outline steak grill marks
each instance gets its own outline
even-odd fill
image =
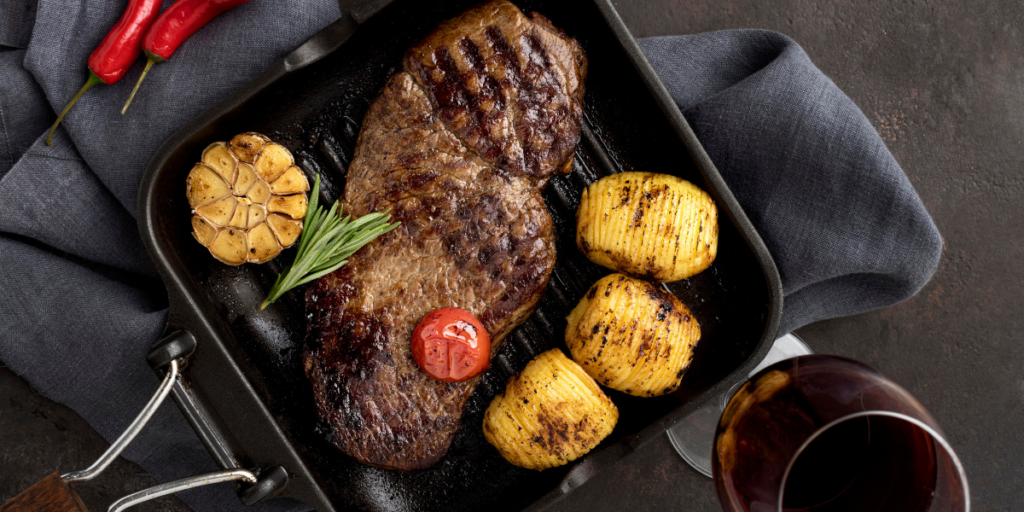
[[[411,470],[429,467],[444,456],[459,427],[464,406],[481,377],[457,384],[431,380],[413,361],[409,345],[412,330],[425,313],[442,306],[462,307],[477,315],[492,337],[492,356],[508,333],[531,314],[546,286],[556,258],[553,226],[540,193],[550,175],[568,172],[579,136],[584,58],[577,45],[536,14],[530,19],[505,0],[483,4],[441,26],[406,54],[405,71],[392,77],[367,111],[349,171],[343,202],[352,216],[389,209],[402,225],[355,254],[344,268],[315,282],[307,291],[307,341],[303,356],[306,374],[312,385],[318,414],[330,429],[329,439],[339,449],[362,462],[391,469]]]
[[[516,32],[518,52],[505,36],[500,25],[489,25],[478,33],[462,36],[451,46],[458,50],[456,57],[467,63],[461,70],[448,47],[432,48],[431,39],[409,51],[406,68],[427,92],[441,120],[485,160],[511,172],[540,179],[569,172],[569,168],[560,168],[570,162],[580,131],[582,83],[571,90],[566,75],[584,72],[581,52],[576,49],[577,62],[553,62],[542,38],[565,37],[552,31],[546,19],[527,30]],[[485,51],[473,40],[473,36],[480,40]]]

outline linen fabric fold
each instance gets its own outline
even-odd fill
[[[119,109],[142,69],[139,61],[119,84],[93,88],[67,116],[49,148],[43,144],[47,126],[86,78],[86,57],[120,15],[124,2],[66,0],[22,0],[6,0],[15,5],[0,20],[0,200],[0,266],[6,273],[0,285],[0,359],[42,394],[75,410],[109,441],[116,438],[157,388],[158,380],[145,363],[145,355],[162,332],[166,318],[166,294],[142,246],[135,223],[135,193],[149,157],[169,134],[339,17],[337,4],[304,0],[247,3],[215,19],[181,47],[172,60],[153,69],[126,115]],[[905,175],[863,114],[808,58],[795,42],[779,34],[763,31],[728,31],[642,40],[640,44],[766,243],[781,272],[785,293],[783,333],[817,320],[856,313],[904,300],[923,286],[935,270],[942,240]],[[177,409],[167,403],[124,454],[162,482],[217,469]],[[179,496],[195,510],[244,510],[228,484],[184,492]],[[261,510],[303,510],[309,507],[290,500],[273,500],[255,507]]]
[[[779,270],[784,288],[784,306],[780,335],[819,320],[864,312],[905,300],[921,289],[935,272],[942,250],[942,239],[915,190],[875,130],[853,101],[817,68],[797,43],[782,34],[761,30],[736,30],[684,36],[641,39],[640,45],[711,158],[765,242]]]

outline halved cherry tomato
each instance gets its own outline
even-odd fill
[[[411,346],[413,356],[418,365],[431,377],[437,380],[447,382],[461,382],[474,377],[489,368],[490,350],[490,337],[478,319],[467,310],[453,307],[445,307],[436,309],[427,314],[413,331]]]

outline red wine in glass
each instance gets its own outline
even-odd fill
[[[969,511],[969,493],[963,469],[934,420],[910,394],[877,371],[849,359],[830,356],[803,356],[772,365],[751,378],[731,399],[718,425],[712,464],[717,492],[725,510],[739,512],[806,512],[875,511],[922,512]]]

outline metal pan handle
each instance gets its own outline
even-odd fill
[[[349,11],[356,22],[362,24],[395,0],[358,0],[354,1],[343,0],[339,0],[339,6],[343,13]]]
[[[223,471],[195,476],[159,485],[127,496],[112,505],[110,510],[122,510],[133,505],[168,494],[209,484],[230,481],[243,481],[248,484],[237,491],[240,499],[247,506],[281,495],[290,480],[287,472],[282,466],[273,466],[260,470],[251,471],[240,467],[231,455],[227,445],[212,426],[207,424],[195,424],[196,419],[202,417],[178,376],[179,362],[184,362],[195,350],[197,344],[195,338],[187,331],[179,330],[161,340],[151,351],[146,360],[154,370],[166,372],[160,400],[170,394],[184,412],[192,411],[185,415],[207,450],[219,465],[225,468]],[[169,378],[173,372],[175,378]]]
[[[148,488],[126,496],[116,501],[108,507],[108,512],[120,512],[128,508],[153,499],[178,492],[218,483],[240,481],[249,484],[245,489],[256,491],[249,494],[263,496],[263,498],[272,497],[271,492],[276,487],[278,494],[283,488],[282,482],[287,481],[287,475],[282,467],[276,466],[260,472],[256,472],[244,469],[232,469],[198,475],[169,482]],[[255,504],[246,501],[247,505]]]
[[[163,339],[158,346],[162,348],[158,356],[165,373],[161,383],[156,392],[126,429],[95,462],[85,469],[66,473],[57,477],[56,473],[50,475],[17,496],[9,502],[0,506],[2,511],[50,509],[57,510],[86,510],[77,496],[68,484],[89,481],[104,471],[123,451],[142,430],[169,394],[177,381],[181,367],[188,356],[192,354],[195,348],[195,339],[185,331],[178,331]]]
[[[242,481],[252,484],[256,483],[256,477],[251,471],[235,469],[204,474],[169,482],[145,489],[126,496],[116,501],[108,507],[108,512],[119,512],[146,501],[177,492],[218,483],[234,481]]]
[[[353,35],[358,26],[364,23],[395,0],[338,0],[339,8],[342,14],[341,18],[319,32],[266,71],[282,75],[302,68],[319,60],[337,49]]]
[[[338,0],[339,8],[342,14],[341,18],[313,36],[281,61],[281,74],[297,70],[309,65],[331,53],[349,39],[358,27],[395,0]],[[271,69],[277,68],[276,64]]]
[[[275,72],[281,75],[303,68],[323,58],[338,48],[354,34],[360,23],[354,16],[343,11],[342,17],[324,29],[320,31],[290,53],[281,61],[271,66],[264,74],[268,72]]]
[[[264,74],[271,73],[279,76],[305,67],[317,61],[331,53],[347,41],[355,32],[358,27],[392,2],[394,0],[338,0],[339,8],[342,14],[341,18],[316,34],[289,54],[285,58],[271,66]]]

